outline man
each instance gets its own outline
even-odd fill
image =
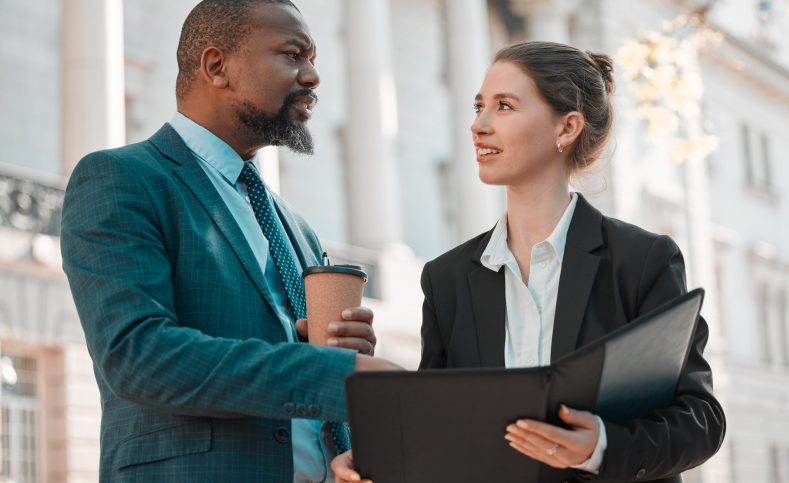
[[[393,364],[370,357],[375,345],[371,310],[360,307],[346,309],[331,342],[336,348],[302,344],[306,330],[305,311],[301,269],[320,263],[321,247],[312,229],[264,186],[250,158],[264,145],[284,145],[299,152],[312,153],[312,140],[305,125],[315,103],[319,77],[314,64],[317,49],[297,8],[288,0],[205,0],[195,7],[184,24],[178,49],[177,114],[147,141],[86,156],[74,170],[64,200],[62,246],[64,265],[86,337],[102,399],[100,480],[144,482],[313,482],[333,479],[327,462],[348,445],[345,406],[343,381],[351,371],[396,368]]]

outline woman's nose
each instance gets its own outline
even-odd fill
[[[492,129],[489,122],[489,118],[485,114],[483,110],[475,119],[472,123],[470,127],[472,135],[476,137],[477,136],[491,133]]]

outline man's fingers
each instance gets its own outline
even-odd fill
[[[373,355],[375,347],[375,345],[366,339],[349,337],[344,337],[340,338],[332,338],[328,339],[328,346],[350,349],[364,355]]]
[[[329,346],[353,349],[362,354],[369,355],[373,355],[377,340],[372,324],[373,313],[371,309],[364,307],[357,307],[344,310],[342,314],[344,321],[331,322],[328,326],[330,337],[327,342]]]
[[[372,325],[374,315],[372,309],[365,307],[356,307],[343,310],[342,314],[342,318],[346,321],[359,321],[367,323]]]
[[[298,319],[296,322],[296,329],[299,335],[304,338],[307,338],[308,334],[308,326],[307,319]]]
[[[360,337],[369,340],[374,341],[375,337],[374,332],[371,325],[365,322],[353,321],[343,321],[341,322],[331,322],[328,326],[328,330],[332,337]]]

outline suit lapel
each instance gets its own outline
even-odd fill
[[[322,264],[320,249],[316,242],[312,244],[307,240],[304,223],[300,223],[281,198],[274,193],[270,191],[276,211],[283,226],[286,234],[296,254],[297,258],[296,262],[300,267],[302,271],[307,267]]]
[[[602,235],[602,214],[588,203],[580,193],[568,233],[558,290],[551,351],[551,360],[554,361],[575,350],[577,341],[590,293],[595,280],[601,257],[590,253],[603,244]]]
[[[221,197],[199,165],[194,160],[192,153],[178,135],[169,125],[165,125],[149,139],[161,152],[175,163],[173,167],[175,173],[183,182],[210,216],[225,238],[263,297],[270,303],[269,294],[266,288],[263,272],[242,231]]]
[[[504,274],[504,269],[495,272],[483,266],[477,266],[468,276],[474,319],[476,324],[479,353],[482,367],[504,367],[505,323],[505,312],[506,308]]]
[[[490,230],[481,240],[471,259],[471,269],[468,273],[468,281],[474,322],[476,326],[477,343],[482,367],[504,367],[505,319],[506,303],[504,269],[495,272],[482,265],[480,259],[491,238],[493,230]]]

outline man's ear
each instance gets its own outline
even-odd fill
[[[215,47],[208,47],[202,52],[199,72],[201,77],[203,77],[210,86],[217,88],[226,88],[229,84],[227,69],[226,58],[225,54],[219,49]]]
[[[574,143],[583,130],[585,122],[582,114],[577,111],[571,111],[560,118],[560,129],[557,138],[557,143],[566,148]]]

